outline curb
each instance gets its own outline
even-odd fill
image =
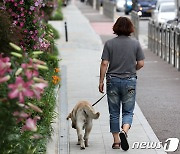
[[[67,83],[66,78],[67,74],[67,70],[66,66],[62,65],[61,68],[61,85],[59,99],[59,132],[58,147],[58,154],[69,154],[69,125],[67,120],[66,119],[66,118],[68,114],[68,110],[67,93]]]

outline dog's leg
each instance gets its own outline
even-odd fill
[[[76,130],[77,130],[78,139],[78,143],[80,143],[80,147],[81,151],[83,149],[85,149],[85,147],[83,137],[83,129],[82,131],[83,124],[81,123],[80,122],[77,126]]]
[[[88,143],[89,135],[91,131],[92,127],[92,119],[88,119],[85,130],[84,141],[85,139],[85,146],[88,147]]]

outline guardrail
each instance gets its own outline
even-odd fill
[[[133,34],[137,40],[138,38],[139,40],[139,14],[138,16],[137,12],[133,11],[131,13],[131,20],[134,26],[135,32]]]
[[[151,20],[149,20],[148,27],[148,48],[152,51],[170,64],[172,65],[180,71],[180,27],[174,26],[176,25],[166,24],[156,23],[155,21]]]

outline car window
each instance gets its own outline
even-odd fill
[[[175,5],[162,5],[160,9],[160,12],[174,12],[175,8]]]

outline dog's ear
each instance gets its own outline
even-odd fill
[[[70,117],[71,119],[71,114],[70,112],[66,119],[69,120]]]

